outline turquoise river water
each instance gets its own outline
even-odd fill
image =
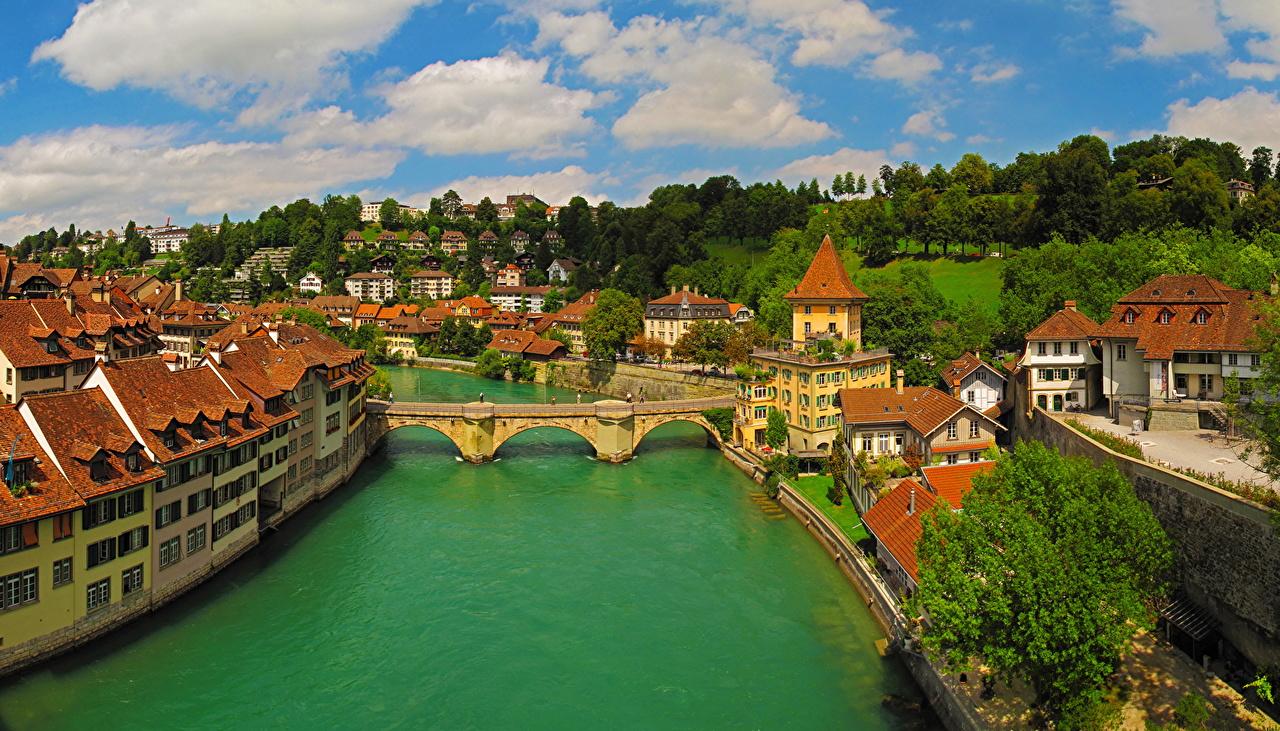
[[[759,489],[706,445],[701,428],[678,422],[653,431],[630,464],[614,465],[595,462],[584,439],[552,429],[532,429],[502,447],[494,464],[461,464],[447,439],[424,428],[395,431],[351,483],[299,514],[238,562],[172,604],[103,639],[0,683],[0,729],[178,728],[187,729],[327,728],[556,729],[891,729],[924,727],[921,719],[889,710],[881,701],[887,694],[918,699],[918,692],[899,662],[879,658],[872,643],[881,635],[855,592],[796,520],[767,512],[751,496]],[[574,392],[419,369],[392,369],[396,400],[488,400],[514,402],[574,399]]]

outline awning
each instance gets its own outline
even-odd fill
[[[1217,628],[1219,623],[1204,610],[1183,596],[1178,596],[1160,610],[1161,617],[1197,642],[1204,639]]]

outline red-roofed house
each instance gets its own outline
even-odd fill
[[[1059,412],[1067,410],[1090,410],[1097,402],[1100,391],[1100,362],[1091,340],[1099,325],[1077,310],[1075,301],[1066,301],[1063,309],[1055,313],[1026,335],[1026,349],[1017,365],[1026,373],[1029,402],[1044,409]]]

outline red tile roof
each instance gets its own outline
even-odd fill
[[[1158,277],[1120,298],[1107,320],[1093,329],[1092,336],[1103,338],[1137,340],[1135,348],[1143,353],[1146,360],[1170,360],[1174,351],[1221,351],[1250,352],[1257,347],[1252,343],[1258,322],[1259,307],[1266,299],[1250,291],[1232,289],[1221,282],[1204,275],[1167,275]],[[1162,314],[1167,316],[1168,322],[1161,322]],[[1203,318],[1203,323],[1196,323],[1197,316]],[[1133,322],[1126,322],[1126,317],[1131,315]]]
[[[8,489],[0,489],[0,525],[9,525],[79,508],[85,503],[53,463],[17,410],[16,405],[2,405],[0,409],[0,444],[12,449],[15,463],[25,461],[30,488],[23,497],[16,499]],[[9,456],[6,452],[1,470],[7,469]]]
[[[787,299],[848,300],[866,300],[868,296],[853,284],[829,236],[825,236],[808,269],[798,285],[784,296]]]
[[[994,469],[996,463],[992,461],[984,461],[950,465],[928,466],[921,469],[925,486],[954,508],[962,508],[963,500],[972,489],[972,480],[974,476],[987,473]]]
[[[965,403],[933,387],[904,387],[901,395],[893,388],[846,388],[839,391],[843,419],[846,423],[862,424],[903,423],[922,436],[927,436],[941,427],[960,411],[967,408]]]
[[[936,496],[912,479],[906,479],[871,507],[863,516],[863,522],[867,529],[883,547],[887,549],[913,581],[918,581],[918,571],[916,546],[922,534],[922,518],[937,502]],[[913,492],[914,496],[914,511],[910,510]]]
[[[1052,315],[1026,335],[1026,340],[1088,340],[1099,326],[1088,317],[1074,309],[1074,303],[1068,302],[1067,306]]]

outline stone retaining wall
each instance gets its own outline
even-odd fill
[[[1257,666],[1280,662],[1280,535],[1267,508],[1215,487],[1148,462],[1118,454],[1038,409],[1029,415],[1024,409],[1015,411],[1015,435],[1046,443],[1066,455],[1087,457],[1097,464],[1112,463],[1133,483],[1138,496],[1148,503],[1175,545],[1177,581],[1193,601],[1208,611],[1221,623],[1220,633]]]
[[[697,376],[682,372],[628,364],[597,361],[563,360],[550,363],[538,368],[539,376],[538,381],[563,388],[601,393],[618,398],[624,398],[628,392],[638,399],[642,393],[647,401],[676,400],[724,396],[735,393],[736,382],[732,379],[707,376]]]

